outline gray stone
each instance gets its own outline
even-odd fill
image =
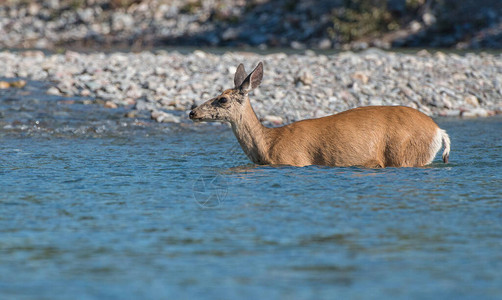
[[[49,95],[61,96],[62,95],[60,90],[56,87],[50,87],[47,91],[46,93]]]
[[[327,50],[325,49],[330,49],[332,47],[332,43],[330,39],[327,38],[323,38],[325,39],[320,40],[318,44],[318,48],[320,49]]]
[[[152,111],[151,114],[151,118],[160,123],[180,123],[180,118],[172,114],[161,111]]]
[[[156,110],[156,104],[148,101],[146,101],[143,99],[139,99],[138,101],[137,99],[135,106],[135,110],[142,111],[151,111]]]

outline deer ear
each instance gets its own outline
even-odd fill
[[[239,87],[241,91],[247,93],[259,86],[263,77],[263,64],[261,61],[257,66],[246,78]]]
[[[236,88],[240,87],[247,75],[245,71],[244,65],[241,62],[237,68],[237,69],[234,76],[234,84]]]

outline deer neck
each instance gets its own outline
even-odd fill
[[[267,148],[268,150],[268,141],[267,136],[269,132],[270,128],[265,127],[258,119],[250,103],[249,99],[246,99],[244,104],[245,108],[244,113],[236,120],[231,123],[233,131],[238,141],[246,155],[256,164],[266,164],[268,161]]]

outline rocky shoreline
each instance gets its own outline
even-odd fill
[[[429,115],[436,116],[486,117],[502,112],[502,55],[482,53],[461,55],[441,52],[431,53],[423,50],[413,54],[407,54],[371,49],[358,53],[348,51],[326,55],[308,51],[300,54],[232,52],[215,54],[199,51],[184,54],[174,51],[147,51],[136,53],[81,53],[69,51],[63,54],[45,54],[40,51],[0,52],[0,81],[10,81],[24,79],[53,82],[47,93],[56,95],[85,97],[85,103],[97,103],[112,109],[121,106],[128,110],[127,117],[134,117],[147,111],[154,120],[161,122],[184,122],[185,118],[180,115],[232,85],[234,72],[239,63],[244,63],[248,72],[260,61],[264,61],[265,69],[262,85],[251,95],[251,101],[259,117],[267,123],[279,125],[306,118],[325,116],[359,106],[372,105],[404,105],[416,108]],[[7,84],[3,88],[15,88]]]
[[[0,3],[0,48],[39,49],[100,48],[115,48],[120,46],[142,50],[146,47],[179,46],[253,47],[272,48],[276,47],[300,49],[364,49],[368,47],[390,48],[399,47],[431,47],[471,49],[502,48],[502,4],[498,1],[490,0],[440,1],[372,0],[348,1],[306,0],[295,1],[285,0],[268,1],[260,0],[243,1],[219,0],[204,1],[198,0],[67,0],[33,1],[10,0]]]

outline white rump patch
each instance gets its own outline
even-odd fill
[[[427,163],[425,164],[430,164],[434,159],[437,153],[441,148],[443,139],[443,131],[445,135],[447,133],[443,130],[439,128],[438,127],[436,133],[434,136],[430,145],[429,153],[430,153],[429,159]]]

